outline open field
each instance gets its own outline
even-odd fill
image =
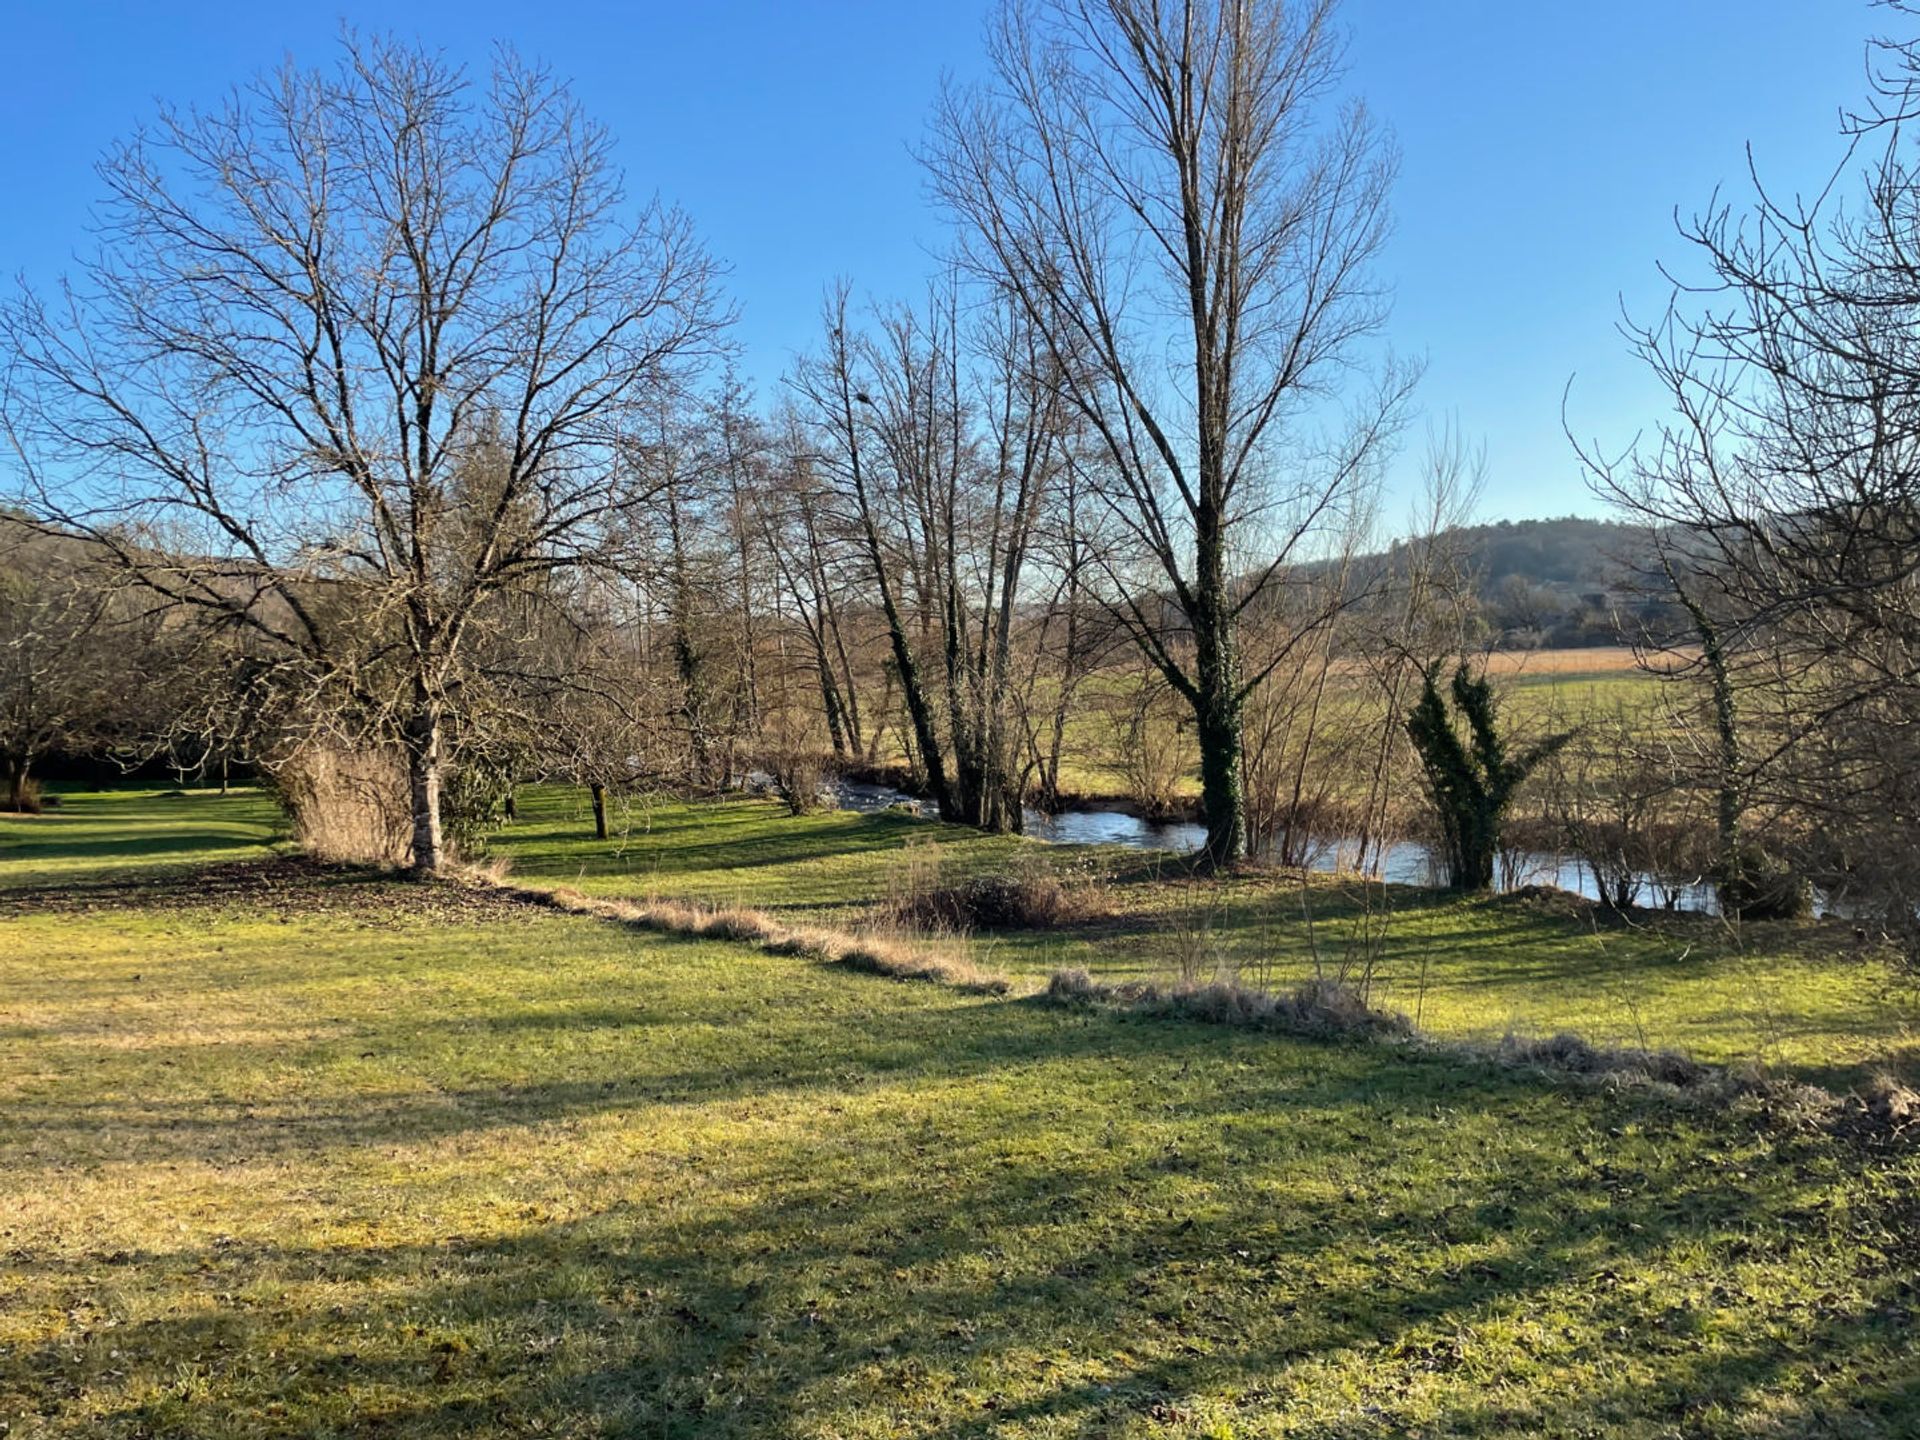
[[[125,858],[103,845],[81,866],[63,827],[142,823],[134,845],[192,854],[197,817],[232,823],[211,801],[79,796],[56,826],[8,822],[0,887],[58,871],[70,891],[1,901],[0,1412],[12,1436],[1607,1436],[1912,1435],[1920,1364],[1912,1347],[1915,1159],[1405,1053],[1075,1012],[883,980],[717,944],[652,937],[487,896],[268,862],[127,885]],[[830,864],[739,835],[757,869]]]
[[[1526,651],[1496,651],[1484,657],[1485,669],[1494,679],[1509,720],[1526,731],[1542,733],[1624,713],[1631,716],[1653,713],[1663,700],[1661,679],[1639,665],[1634,651],[1627,645]],[[1124,734],[1109,715],[1113,704],[1127,689],[1127,670],[1115,668],[1086,677],[1067,725],[1062,770],[1062,790],[1083,796],[1124,794],[1123,771],[1118,762]],[[1378,689],[1353,670],[1339,671],[1329,692],[1327,713],[1333,720],[1374,729],[1382,722]],[[1187,797],[1199,796],[1198,758],[1189,734],[1181,742],[1189,753],[1176,792]],[[1043,681],[1037,705],[1044,712],[1054,693]],[[889,753],[890,760],[904,761],[903,754]]]
[[[1207,883],[1186,878],[1178,864],[1130,850],[1052,847],[894,814],[825,813],[793,818],[771,801],[663,802],[616,813],[616,837],[596,842],[583,791],[539,786],[520,796],[521,821],[494,834],[488,851],[532,884],[567,884],[597,896],[748,906],[831,925],[860,925],[892,893],[973,874],[1052,868],[1075,885],[1098,881],[1097,915],[1063,929],[978,934],[935,942],[1036,986],[1054,968],[1082,967],[1103,978],[1167,978],[1182,971],[1237,973],[1273,985],[1366,969],[1375,1003],[1404,1011],[1435,1036],[1481,1040],[1572,1029],[1597,1043],[1675,1049],[1711,1063],[1755,1063],[1840,1088],[1880,1069],[1920,1080],[1920,983],[1859,942],[1846,924],[1725,926],[1709,917],[1643,914],[1634,926],[1601,923],[1575,905],[1513,898],[1462,900],[1437,892],[1275,872]],[[194,862],[265,855],[278,824],[271,804],[257,792],[186,797],[129,791],[71,795],[63,812],[28,820],[0,819],[0,886],[158,873]]]
[[[130,790],[79,792],[41,816],[0,815],[0,885],[56,885],[68,880],[94,880],[110,875],[127,880],[216,862],[251,859],[265,855],[284,829],[277,807],[261,792],[243,788],[223,797],[212,791]]]

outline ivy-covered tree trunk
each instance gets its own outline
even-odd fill
[[[1244,697],[1240,684],[1237,619],[1229,587],[1223,502],[1212,498],[1202,504],[1196,530],[1195,583],[1189,612],[1194,636],[1194,680],[1188,697],[1194,710],[1207,834],[1201,857],[1209,868],[1230,866],[1246,854],[1247,830],[1242,758]],[[1202,439],[1202,487],[1209,496],[1224,495],[1224,485],[1216,478],[1218,441],[1209,446]]]

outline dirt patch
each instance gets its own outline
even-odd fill
[[[289,920],[297,916],[351,917],[360,923],[403,925],[426,919],[462,920],[536,914],[540,907],[510,891],[477,888],[448,881],[417,881],[363,867],[334,865],[297,857],[217,864],[188,870],[41,887],[0,890],[0,915],[93,913],[125,909],[259,913]]]

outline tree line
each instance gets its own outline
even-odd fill
[[[1105,764],[1146,807],[1173,808],[1191,763],[1210,869],[1259,853],[1293,861],[1331,824],[1367,857],[1413,825],[1443,842],[1453,884],[1486,885],[1522,791],[1619,876],[1690,870],[1753,910],[1813,881],[1867,896],[1889,926],[1911,918],[1920,882],[1887,856],[1913,854],[1914,537],[1910,123],[1915,50],[1886,41],[1873,105],[1848,130],[1867,205],[1832,215],[1757,192],[1751,207],[1717,204],[1687,232],[1711,279],[1633,337],[1677,417],[1630,455],[1581,446],[1592,484],[1632,522],[1639,594],[1611,613],[1666,677],[1657,724],[1504,717],[1473,652],[1493,634],[1550,633],[1551,606],[1519,584],[1488,594],[1458,544],[1481,460],[1451,429],[1430,437],[1425,508],[1382,565],[1382,471],[1406,432],[1420,370],[1383,347],[1392,141],[1350,97],[1336,4],[1009,3],[988,32],[991,80],[939,95],[922,155],[953,240],[923,296],[867,302],[845,281],[826,290],[818,330],[776,388],[757,396],[732,373],[724,275],[684,213],[630,196],[605,132],[548,71],[506,55],[476,75],[419,46],[348,35],[331,70],[282,67],[210,109],[171,110],[106,157],[98,245],[71,279],[0,308],[0,405],[10,449],[3,742],[16,809],[36,756],[64,744],[312,774],[316,755],[376,757],[354,780],[404,812],[393,856],[430,873],[534,777],[571,777],[606,807],[647,789],[765,784],[806,807],[825,768],[900,766],[944,819],[1000,831],[1072,796],[1099,716]],[[91,684],[107,653],[141,656],[139,686]]]

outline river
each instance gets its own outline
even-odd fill
[[[1049,815],[1029,808],[1024,813],[1025,834],[1042,842],[1077,845],[1112,845],[1185,854],[1198,850],[1205,837],[1204,826],[1187,821],[1154,822],[1114,809],[1076,808]],[[1588,866],[1571,856],[1522,850],[1504,858],[1502,880],[1509,888],[1532,884],[1547,885],[1596,900],[1601,893]],[[1370,869],[1379,878],[1398,885],[1435,886],[1444,881],[1443,868],[1429,846],[1413,841],[1394,842]],[[872,814],[897,807],[929,815],[926,804],[903,791],[877,784],[839,780],[831,791],[841,809]],[[1310,868],[1327,874],[1352,867],[1359,841],[1350,837],[1329,837],[1313,842]],[[1711,884],[1695,881],[1676,886],[1676,910],[1716,914],[1717,898]],[[1652,877],[1643,875],[1638,904],[1663,906],[1668,895]]]

